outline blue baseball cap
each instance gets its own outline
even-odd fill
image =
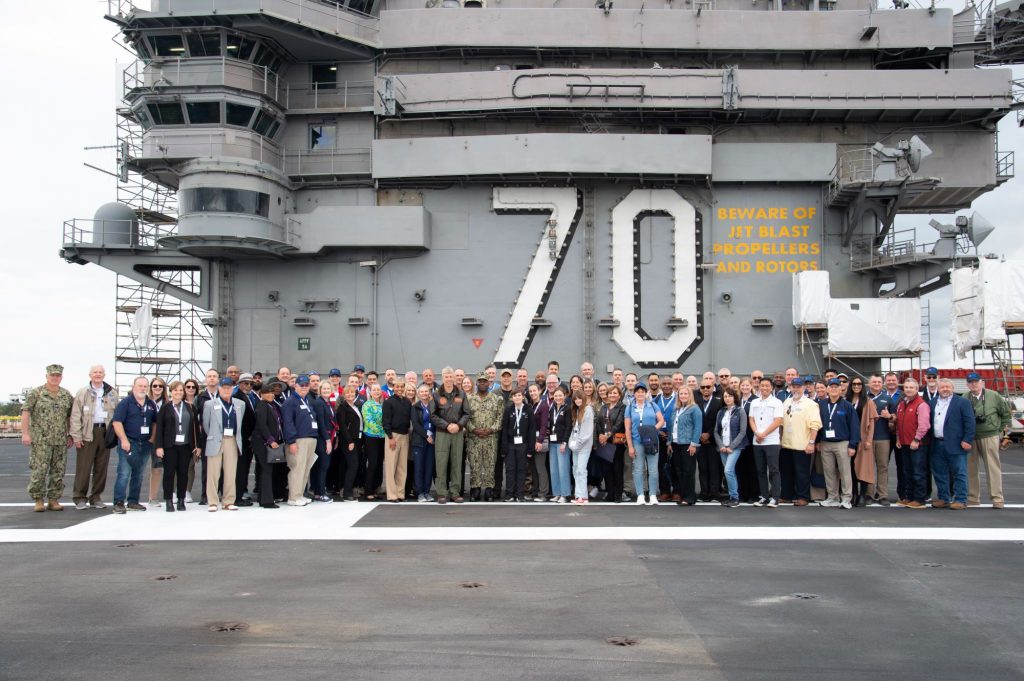
[[[641,390],[646,392],[647,391],[647,387],[644,383],[640,382],[638,382],[634,388],[634,393]]]
[[[801,386],[804,385],[804,381],[800,376],[796,377],[791,381],[791,385],[797,386]]]
[[[220,380],[219,385],[222,386],[233,386],[235,385],[233,380],[229,377],[225,377]]]
[[[339,368],[331,368],[329,372],[328,376],[339,376],[339,378],[342,374]]]
[[[967,375],[966,380],[969,382],[973,382],[981,380],[981,376],[976,372],[972,372]]]
[[[841,381],[837,378],[833,378],[828,381],[828,385],[830,386],[835,385],[841,385]]]
[[[365,366],[361,364],[356,364],[354,367],[353,371],[356,372],[364,372],[365,374]]]
[[[300,374],[296,379],[296,385],[303,386],[308,386],[310,382],[308,375],[304,374]]]
[[[925,371],[925,375],[928,376],[937,376],[938,374],[938,369],[934,367],[928,367]]]
[[[804,384],[805,383],[814,383],[816,378],[812,375],[807,375],[803,377]]]

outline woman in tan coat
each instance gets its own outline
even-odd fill
[[[866,492],[867,486],[875,483],[876,477],[873,448],[873,435],[877,410],[873,401],[867,397],[866,389],[863,377],[856,376],[851,380],[849,400],[854,406],[860,422],[860,444],[851,463],[853,472],[853,506],[866,506],[867,498]]]

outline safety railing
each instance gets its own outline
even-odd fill
[[[968,3],[964,10],[954,16],[953,21],[953,46],[987,45],[991,47],[994,37],[994,25],[993,0],[981,0]]]
[[[153,128],[144,137],[141,155],[136,161],[144,166],[147,161],[158,159],[213,158],[220,157],[241,158],[265,163],[276,168],[281,168],[282,158],[278,145],[257,133],[241,130],[218,128],[206,130],[192,128],[168,129]]]
[[[850,254],[851,270],[871,269],[915,262],[930,254],[935,245],[935,241],[926,242],[918,240],[916,230],[911,229],[893,230],[888,232],[881,246],[875,246],[875,237],[871,236],[852,240]]]
[[[287,110],[345,109],[372,110],[374,103],[374,83],[371,79],[333,83],[314,82],[310,83],[296,83],[286,82],[282,84],[282,97],[281,102]]]
[[[376,44],[379,38],[379,27],[377,18],[350,10],[335,2],[322,2],[318,0],[149,0],[108,0],[108,16],[128,17],[138,11],[178,15],[198,15],[249,11],[294,22],[307,27],[339,35],[346,35],[362,42]]]
[[[283,152],[284,173],[291,177],[334,176],[351,175],[369,175],[371,171],[371,150],[367,148],[348,148],[346,149],[317,149],[313,150],[287,149]]]
[[[123,71],[123,98],[129,103],[142,93],[159,91],[162,87],[224,86],[266,95],[281,102],[280,81],[278,74],[266,67],[224,56],[220,57],[171,58],[156,58],[147,62],[139,60],[132,63]]]
[[[144,229],[138,219],[88,219],[76,218],[64,222],[62,243],[66,247],[120,248],[131,249],[143,248],[154,249],[158,247],[158,240],[173,233],[176,229],[176,225],[146,225]]]

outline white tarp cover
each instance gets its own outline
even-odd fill
[[[918,298],[905,299],[833,299],[829,307],[828,332],[828,347],[830,352],[841,354],[852,353],[877,354],[916,352],[921,351],[921,315]]]
[[[1005,261],[1003,265],[1002,291],[1003,301],[1004,321],[1008,323],[1024,323],[1024,261]]]
[[[980,344],[981,338],[981,310],[978,290],[979,272],[973,268],[953,268],[951,275],[951,294],[952,308],[951,315],[954,352],[958,358],[964,359],[971,348]]]
[[[829,275],[827,271],[806,271],[792,274],[793,298],[793,323],[795,327],[817,325],[822,326],[828,323],[828,310],[830,302],[830,292]]]
[[[995,259],[981,258],[979,265],[979,274],[978,285],[981,307],[980,312],[982,340],[987,345],[1002,343],[1007,339],[1002,325],[1005,321],[1004,304],[1008,292],[1004,291],[1005,281],[1004,272],[1007,268],[1005,264]]]
[[[142,303],[134,315],[130,329],[132,334],[137,338],[137,343],[140,348],[149,348],[151,339],[153,318],[152,307],[150,303]]]

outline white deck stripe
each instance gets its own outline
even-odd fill
[[[734,541],[738,540],[781,541],[909,541],[1024,541],[1024,528],[918,527],[865,527],[821,526],[787,527],[745,526],[640,527],[617,526],[607,527],[564,526],[556,527],[447,527],[353,527],[356,523],[375,508],[376,503],[317,505],[304,508],[285,507],[276,511],[208,513],[202,506],[192,506],[187,513],[176,513],[171,516],[157,510],[120,516],[109,514],[63,529],[0,529],[0,542],[106,541],[110,542],[322,540],[360,541],[637,541]]]

